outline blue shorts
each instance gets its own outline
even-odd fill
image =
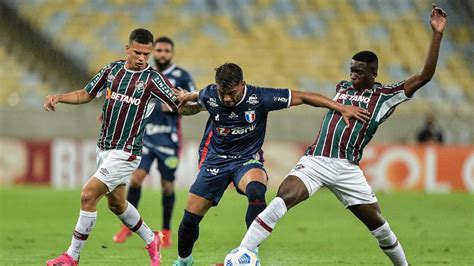
[[[177,157],[178,151],[176,148],[173,156],[159,151],[155,149],[151,149],[147,147],[143,146],[142,151],[142,158],[138,169],[143,169],[148,173],[150,172],[150,168],[154,160],[156,159],[158,164],[158,170],[160,173],[162,179],[173,182],[175,179],[175,174],[177,167],[179,163],[179,157]]]
[[[214,206],[218,204],[224,192],[232,181],[239,194],[246,194],[238,189],[238,184],[245,173],[254,168],[265,170],[262,162],[252,158],[227,160],[217,159],[212,159],[206,158],[206,160],[202,165],[199,171],[198,175],[189,192],[197,195],[212,201]]]

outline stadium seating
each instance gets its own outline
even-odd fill
[[[43,98],[47,93],[51,87],[47,82],[43,81],[39,73],[27,67],[24,63],[20,61],[10,52],[4,46],[0,45],[0,61],[3,62],[0,66],[0,78],[1,82],[0,97],[0,106],[8,106],[12,107],[24,105],[35,106],[41,106]]]
[[[130,1],[120,0],[98,1],[75,0],[69,1],[42,0],[38,1],[11,1],[21,14],[68,53],[72,53],[80,64],[86,64],[91,74],[95,73],[101,66],[115,59],[122,58],[125,41],[133,28],[142,27],[151,29],[155,35],[168,35],[175,39],[177,44],[177,62],[191,70],[199,87],[213,81],[213,68],[224,62],[231,61],[241,64],[244,68],[246,79],[255,84],[289,87],[317,91],[330,95],[334,82],[348,78],[348,60],[356,51],[364,49],[372,50],[379,54],[381,65],[379,79],[383,84],[398,81],[421,68],[431,36],[431,29],[427,22],[431,0],[357,0],[345,1],[313,0],[301,1],[279,0],[216,1],[186,0],[167,1],[141,0]],[[414,109],[433,104],[445,109],[446,99],[454,108],[461,103],[474,103],[474,92],[468,86],[474,83],[474,67],[468,53],[474,51],[472,21],[465,7],[455,1],[440,1],[450,15],[449,29],[443,42],[438,71],[430,87],[416,103]]]

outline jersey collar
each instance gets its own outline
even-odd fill
[[[241,104],[244,100],[246,96],[247,91],[247,87],[245,84],[244,89],[244,91],[243,95],[241,99],[236,105],[237,106]]]
[[[125,62],[124,66],[123,66],[126,71],[133,73],[140,73],[145,71],[149,69],[150,67],[149,63],[148,65],[147,63],[147,67],[142,70],[138,71],[131,70],[126,67],[126,63]]]

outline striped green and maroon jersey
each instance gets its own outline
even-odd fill
[[[358,106],[368,110],[371,114],[370,121],[363,123],[351,118],[349,126],[346,126],[340,113],[331,110],[326,114],[315,142],[307,148],[305,155],[322,156],[333,158],[346,159],[356,164],[361,160],[363,149],[373,137],[380,124],[392,114],[396,106],[401,103],[410,99],[404,92],[405,81],[396,84],[384,86],[379,83],[375,83],[373,88],[359,91],[353,87],[351,82],[345,81],[341,81],[336,87],[336,95],[333,100],[345,105],[349,105]]]
[[[171,88],[172,86],[166,78],[149,66],[143,70],[139,71],[134,71],[130,70],[125,67],[125,61],[122,60],[113,62],[107,65],[99,71],[85,89],[90,95],[95,96],[101,95],[105,92],[106,96],[103,104],[102,113],[103,120],[98,142],[98,147],[104,150],[117,149],[126,151],[138,156],[141,154],[142,140],[145,125],[149,115],[153,109],[157,100],[164,102],[175,112],[179,103],[177,98]]]

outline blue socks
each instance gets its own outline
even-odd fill
[[[178,251],[179,257],[183,258],[187,258],[191,255],[194,244],[199,236],[199,224],[203,217],[189,212],[185,210],[184,215],[179,227],[178,238]]]
[[[265,194],[267,189],[265,184],[256,181],[252,181],[247,185],[246,189],[246,193],[248,200],[249,205],[248,206],[246,216],[246,223],[248,229],[253,221],[257,216],[259,214],[266,208],[267,204],[266,205]]]

